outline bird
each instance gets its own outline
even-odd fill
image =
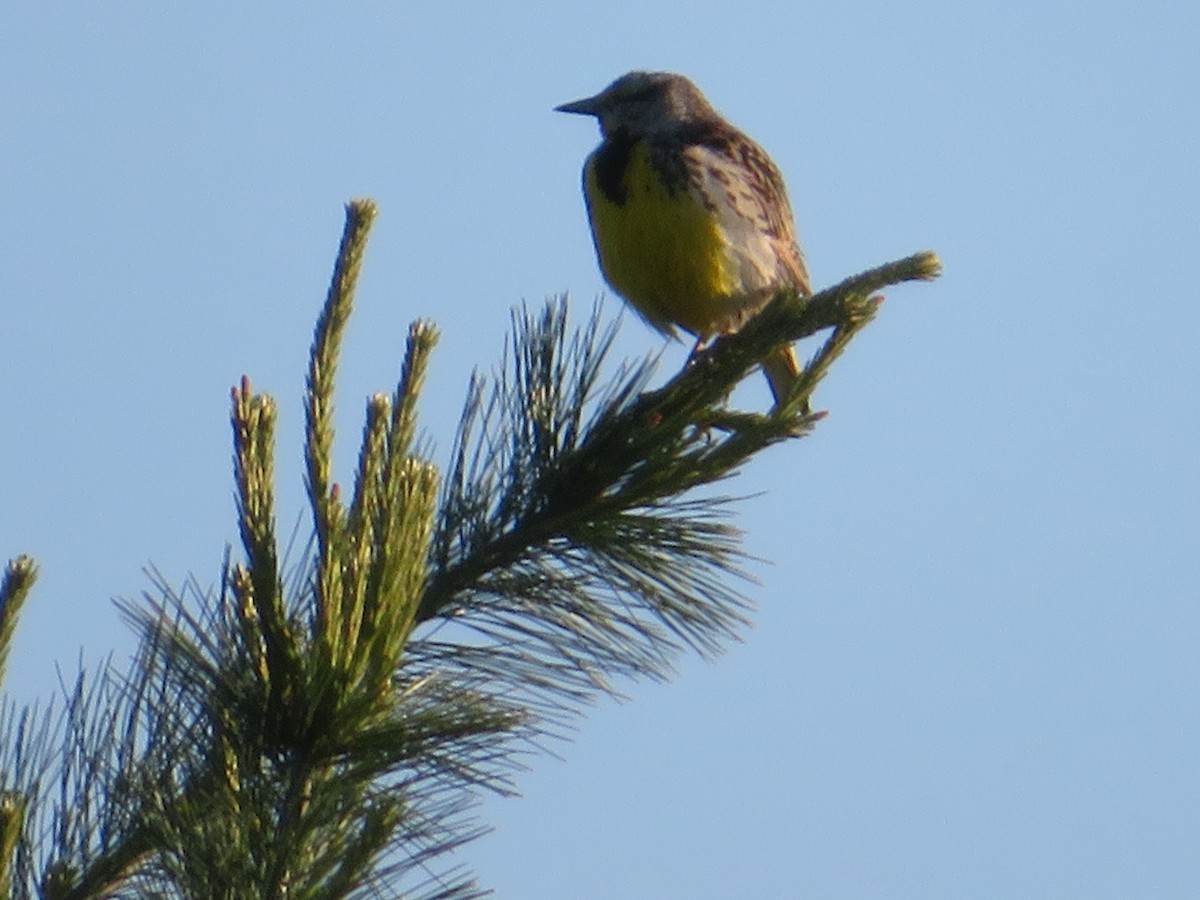
[[[723,118],[688,77],[670,72],[632,71],[616,79],[598,94],[554,107],[559,112],[592,116],[598,120],[602,141],[583,164],[583,192],[598,262],[607,282],[649,325],[668,336],[678,337],[678,329],[697,337],[696,349],[717,336],[734,333],[784,288],[806,297],[812,291],[783,177],[773,160],[754,140]],[[786,342],[761,362],[778,409],[800,373],[794,348]]]

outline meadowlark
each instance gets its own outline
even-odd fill
[[[715,336],[734,332],[782,289],[791,288],[803,295],[811,294],[808,273],[796,238],[793,216],[781,174],[763,148],[720,116],[690,79],[677,74],[634,71],[619,78],[595,96],[560,105],[555,110],[597,117],[603,140],[584,164],[583,186],[597,257],[606,280],[649,325],[673,337],[679,328],[697,337],[697,346]],[[786,343],[761,363],[778,406],[799,374],[795,350]]]

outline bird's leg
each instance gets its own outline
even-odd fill
[[[699,358],[708,348],[712,344],[713,340],[712,336],[699,336],[692,348],[685,363],[685,367],[693,365],[697,362]]]
[[[709,410],[709,415],[693,423],[693,440],[709,445],[717,443],[716,432],[730,433],[737,430],[736,415],[731,419],[725,414],[729,411],[723,409],[724,403],[728,401],[728,393],[725,398]],[[685,369],[700,365],[711,365],[707,354],[722,335],[717,334],[698,336],[685,362]],[[720,412],[717,407],[722,407]]]

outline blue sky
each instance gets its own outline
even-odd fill
[[[498,360],[511,305],[569,291],[581,309],[603,290],[584,220],[578,167],[597,139],[594,123],[550,112],[634,67],[682,71],[771,152],[786,176],[816,286],[927,247],[947,264],[942,281],[891,290],[881,317],[838,364],[817,399],[831,413],[811,438],[771,450],[739,478],[748,551],[760,557],[757,625],[714,666],[686,658],[670,686],[631,685],[629,703],[599,705],[561,756],[536,760],[518,800],[488,802],[481,812],[498,830],[461,853],[501,898],[939,897],[1193,897],[1200,891],[1200,652],[1197,289],[1200,12],[1187,3],[798,3],[412,4],[54,6],[11,0],[0,8],[0,422],[0,470],[5,476],[0,555],[35,554],[43,572],[18,634],[8,687],[20,698],[44,697],[81,652],[89,663],[132,646],[109,598],[139,596],[151,562],[171,580],[215,581],[223,545],[234,539],[227,390],[243,372],[280,401],[281,521],[287,528],[303,508],[299,463],[303,363],[349,197],[372,196],[381,204],[341,376],[342,470],[350,474],[364,396],[394,383],[409,320],[430,316],[443,328],[422,417],[444,460],[470,369]],[[659,350],[659,338],[628,318],[619,349],[632,357]],[[665,376],[686,351],[675,346],[664,354]]]

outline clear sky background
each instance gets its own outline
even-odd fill
[[[470,370],[499,360],[511,305],[569,290],[581,312],[603,289],[585,223],[578,168],[598,139],[593,121],[550,112],[634,67],[682,71],[771,152],[786,176],[816,286],[927,247],[945,260],[943,280],[890,290],[881,317],[839,362],[817,398],[831,413],[810,438],[771,450],[739,478],[747,550],[760,557],[757,624],[716,665],[685,658],[672,685],[630,685],[630,703],[598,705],[561,756],[535,759],[519,800],[488,801],[480,812],[497,830],[460,854],[502,898],[957,897],[1192,897],[1200,895],[1200,477],[1197,255],[1200,207],[1200,12],[1194,3],[725,2],[241,4],[49,4],[9,0],[0,13],[0,558],[33,553],[43,572],[18,634],[8,688],[23,700],[53,692],[56,668],[127,654],[133,644],[109,599],[140,595],[151,562],[171,581],[216,582],[223,545],[235,539],[227,391],[243,372],[280,401],[281,527],[302,512],[300,396],[311,329],[324,295],[348,197],[373,196],[381,206],[341,374],[341,470],[349,481],[365,395],[394,385],[409,320],[431,316],[443,329],[422,414],[444,462]],[[627,318],[619,352],[637,357],[661,348],[659,337]],[[665,353],[663,378],[685,357],[678,346]]]

